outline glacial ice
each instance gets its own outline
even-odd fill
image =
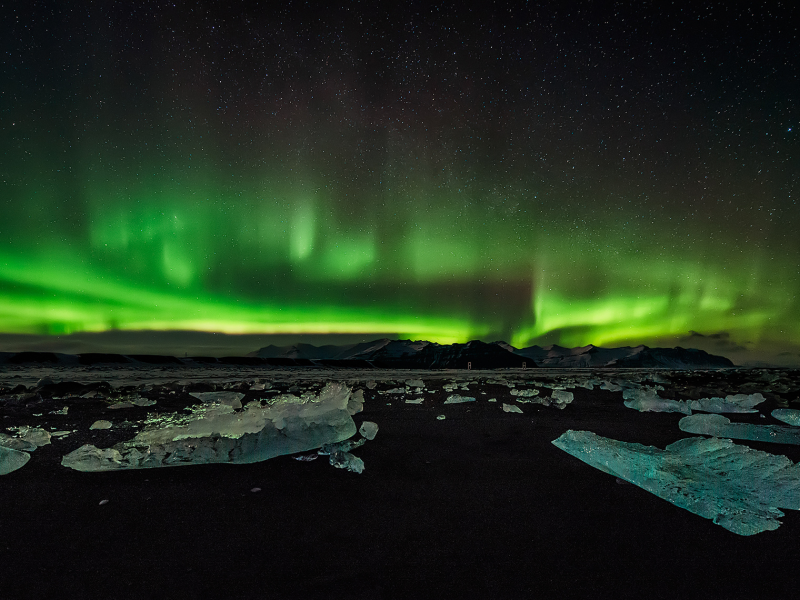
[[[724,399],[720,397],[713,397],[690,401],[689,405],[692,410],[714,413],[752,413],[759,412],[753,407],[765,401],[764,397],[761,393],[728,395]]]
[[[364,398],[364,391],[360,389],[350,394],[350,397],[347,403],[347,411],[351,416],[360,412],[363,410]]]
[[[738,535],[751,535],[779,527],[778,518],[784,515],[780,508],[800,510],[800,465],[792,463],[787,457],[754,450],[726,439],[693,437],[680,440],[663,449],[601,437],[591,432],[569,430],[551,443],[595,468],[634,484],[676,505],[707,519]],[[703,417],[720,417],[716,415],[695,415]]]
[[[509,393],[513,396],[524,397],[527,397],[525,398],[537,396],[540,394],[539,390],[534,388],[535,389],[511,389]]]
[[[800,410],[792,409],[774,409],[771,414],[773,417],[783,422],[793,426],[800,426]]]
[[[38,447],[33,443],[16,437],[10,436],[4,433],[0,433],[0,447],[3,447],[15,450],[26,451],[33,451]]]
[[[458,394],[450,394],[443,404],[453,404],[471,402],[475,401],[475,397],[470,397],[462,396]]]
[[[655,390],[648,388],[633,388],[623,390],[624,406],[637,410],[641,412],[677,412],[687,414],[691,414],[691,410],[687,402],[664,399],[658,396]]]
[[[502,408],[504,412],[511,413],[523,413],[523,412],[518,406],[509,404],[503,403]]]
[[[572,402],[574,397],[572,392],[564,391],[565,390],[554,389],[551,394],[552,399],[550,403],[559,409],[562,409]]]
[[[317,397],[304,402],[279,402],[265,407],[251,405],[237,412],[230,405],[214,404],[198,407],[189,415],[178,414],[154,415],[133,439],[106,449],[85,445],[62,457],[62,465],[81,471],[98,471],[210,463],[249,463],[261,461],[281,455],[302,452],[347,439],[356,433],[356,427],[348,409],[352,391],[342,383],[328,383]]]
[[[222,404],[230,406],[235,409],[239,409],[242,408],[241,399],[246,395],[240,392],[226,391],[216,391],[212,392],[196,392],[189,394],[192,396],[200,400],[205,403],[214,404]]]
[[[90,426],[89,430],[103,430],[112,428],[112,422],[105,420],[97,420]]]
[[[0,475],[4,475],[12,472],[24,466],[30,459],[30,455],[26,452],[6,447],[7,446],[0,446]]]
[[[800,445],[800,429],[791,426],[771,425],[760,425],[745,423],[733,423],[726,417],[716,414],[696,414],[682,418],[679,422],[679,427],[683,432],[721,437],[766,442]]]
[[[359,433],[365,438],[370,441],[374,439],[378,431],[378,425],[371,421],[364,421],[361,425],[359,429]]]
[[[50,444],[51,434],[45,430],[41,428],[26,426],[22,426],[20,427],[10,427],[7,429],[17,430],[19,438],[36,446],[37,448],[46,445]]]

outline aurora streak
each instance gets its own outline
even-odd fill
[[[109,7],[63,11],[56,5],[22,10],[16,21],[4,23],[0,196],[0,333],[61,334],[85,331],[130,330],[188,330],[233,333],[395,333],[399,337],[443,342],[505,339],[517,348],[536,343],[619,345],[675,340],[691,331],[726,335],[735,344],[800,346],[800,212],[797,205],[797,52],[784,29],[762,14],[746,43],[737,36],[740,18],[730,14],[718,38],[699,37],[694,25],[672,32],[673,15],[636,13],[605,27],[597,13],[530,12],[473,14],[454,10],[419,15],[370,12],[368,20],[344,10],[324,18],[298,10],[137,8],[134,15]]]

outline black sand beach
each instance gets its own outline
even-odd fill
[[[550,444],[568,429],[592,431],[608,438],[663,447],[687,435],[678,429],[679,413],[640,413],[624,406],[620,392],[573,387],[574,401],[563,409],[520,403],[523,414],[505,413],[501,403],[512,402],[508,387],[486,382],[503,376],[503,371],[432,373],[423,405],[404,404],[401,395],[381,394],[396,384],[380,380],[373,391],[364,385],[370,373],[347,373],[350,384],[365,391],[364,410],[353,417],[357,424],[370,419],[381,427],[376,438],[355,451],[367,466],[361,475],[333,468],[323,459],[304,463],[287,456],[247,465],[210,465],[88,473],[61,467],[61,457],[85,442],[104,447],[131,435],[131,430],[88,431],[89,423],[100,418],[135,421],[156,407],[171,408],[168,392],[155,406],[112,411],[102,399],[15,400],[5,373],[0,428],[32,422],[26,411],[53,427],[67,422],[79,431],[37,449],[26,466],[0,478],[0,593],[7,598],[223,597],[228,598],[520,598],[559,597],[608,598],[791,598],[797,594],[796,560],[800,546],[800,514],[788,509],[779,529],[744,538],[585,464]],[[692,389],[760,377],[760,373],[688,374]],[[475,403],[444,405],[443,382],[468,381]],[[800,447],[749,442],[749,446],[800,461]],[[781,394],[766,392],[761,415],[796,398],[798,389]],[[759,414],[736,415],[738,421],[764,422]],[[69,405],[68,415],[49,415],[49,411]],[[171,402],[176,407],[188,399],[178,391]],[[410,375],[398,371],[392,379],[401,382]],[[260,378],[281,377],[281,373],[261,372]]]

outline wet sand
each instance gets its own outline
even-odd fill
[[[63,418],[80,431],[36,450],[27,466],[0,478],[0,588],[7,597],[161,597],[393,598],[450,597],[473,598],[570,597],[619,598],[788,598],[796,595],[796,556],[800,546],[800,512],[787,510],[779,529],[744,538],[578,461],[550,443],[568,429],[587,430],[615,439],[663,447],[687,435],[678,430],[679,413],[639,413],[623,406],[621,392],[570,388],[576,399],[564,409],[521,403],[522,415],[502,412],[502,403],[513,401],[506,386],[486,383],[486,378],[503,378],[502,372],[428,374],[431,388],[422,405],[404,404],[400,395],[380,394],[412,375],[405,371],[369,390],[363,384],[375,375],[361,373],[355,386],[365,389],[366,405],[353,419],[375,421],[380,427],[377,438],[355,451],[367,467],[362,475],[332,468],[324,459],[304,463],[287,456],[249,465],[211,465],[95,473],[75,472],[60,465],[61,456],[85,443],[107,444],[132,435],[124,429],[88,432],[88,424],[99,418],[137,420],[154,407],[112,411],[98,401],[37,400],[30,409],[52,424]],[[441,383],[453,380],[477,380],[464,395],[476,396],[475,403],[445,405]],[[2,428],[31,420],[20,406],[0,405]],[[748,446],[800,461],[800,447],[750,442]],[[798,395],[793,391],[771,394],[758,411],[764,415]],[[701,374],[690,378],[692,386],[716,385]],[[48,410],[70,404],[68,416],[50,415]],[[764,422],[758,414],[735,416],[738,421]],[[178,391],[172,401],[175,408],[187,399]],[[156,406],[170,408],[168,394]]]

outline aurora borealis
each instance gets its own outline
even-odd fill
[[[798,10],[788,7],[641,3],[609,10],[602,3],[493,5],[475,12],[457,4],[397,3],[391,7],[353,4],[340,8],[288,3],[139,3],[45,2],[4,9],[0,106],[0,333],[49,335],[116,330],[183,330],[230,333],[394,335],[443,342],[504,339],[517,347],[555,342],[566,346],[670,343],[694,332],[741,348],[800,348],[800,211],[797,204]]]

